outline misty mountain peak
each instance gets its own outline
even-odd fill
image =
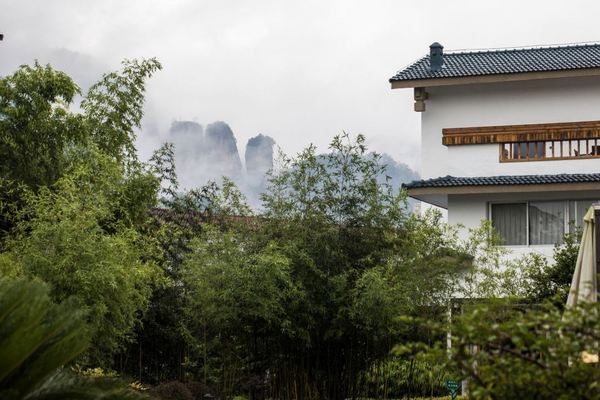
[[[241,161],[237,147],[235,135],[230,127],[226,122],[218,121],[207,125],[205,135],[205,143],[206,147],[209,151],[208,156],[209,161],[213,163],[219,163],[228,167],[223,175],[236,177],[241,171]]]
[[[237,153],[237,141],[234,134],[232,130],[228,124],[222,121],[218,121],[207,125],[206,129],[205,138],[207,142],[219,147],[223,148],[223,150],[229,153]]]
[[[174,142],[176,167],[180,174],[183,187],[200,187],[210,180],[220,180],[222,176],[227,176],[237,181],[241,178],[242,167],[235,136],[229,125],[222,121],[218,121],[207,125],[205,129],[199,123],[191,121],[173,121],[168,134],[168,141]]]
[[[260,134],[249,139],[246,146],[245,155],[246,171],[247,169],[248,174],[256,174],[262,176],[273,166],[273,148],[275,141],[271,137]]]
[[[191,134],[200,137],[203,135],[203,129],[202,125],[196,122],[192,121],[173,121],[170,128],[169,133],[171,135],[176,135],[174,136]]]

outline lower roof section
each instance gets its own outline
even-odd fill
[[[442,208],[448,208],[448,195],[457,194],[531,193],[548,192],[567,192],[593,190],[600,190],[600,172],[592,174],[566,174],[544,175],[510,175],[479,177],[458,177],[448,176],[416,181],[402,185],[411,197]]]

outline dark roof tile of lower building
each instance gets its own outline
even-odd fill
[[[448,176],[423,180],[415,181],[402,185],[403,188],[410,189],[425,188],[448,187],[475,186],[519,185],[551,184],[600,182],[600,173],[592,173],[590,174],[567,174],[545,175],[517,175],[513,176],[509,175],[480,177],[460,177]]]

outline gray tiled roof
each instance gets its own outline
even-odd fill
[[[448,176],[424,180],[414,181],[401,186],[407,189],[426,188],[447,187],[476,186],[514,185],[549,184],[600,182],[600,173],[594,173],[590,174],[568,174],[546,175],[529,175],[507,176],[471,177],[458,177]]]
[[[594,68],[600,67],[600,43],[598,44],[586,44],[563,46],[477,51],[453,52],[444,53],[444,63],[440,71],[434,72],[430,70],[429,54],[400,71],[389,82],[437,78],[445,78],[516,73],[552,71]]]

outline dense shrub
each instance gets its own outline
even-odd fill
[[[597,354],[600,337],[600,304],[583,304],[565,311],[549,303],[537,306],[521,305],[509,300],[500,300],[464,306],[462,314],[455,316],[451,327],[444,327],[444,331],[452,330],[452,345],[450,351],[440,344],[436,351],[439,360],[446,360],[446,367],[455,373],[458,379],[468,379],[470,398],[475,400],[500,399],[598,399],[600,395],[600,370],[596,364],[586,363],[584,354]]]

